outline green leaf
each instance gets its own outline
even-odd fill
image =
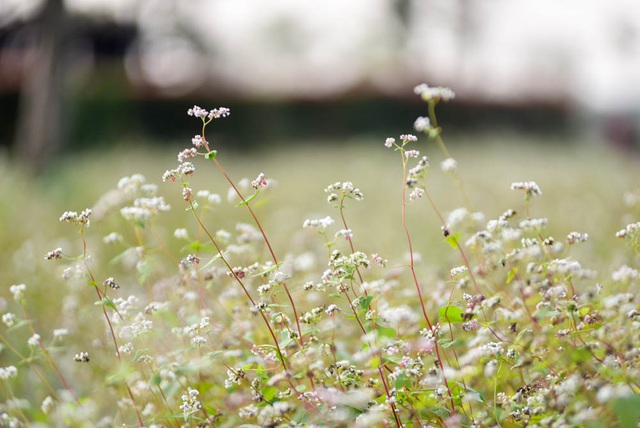
[[[277,269],[282,266],[282,263],[278,263],[277,265],[274,265],[265,270],[255,274],[254,274],[249,277],[257,277],[264,276],[268,273]]]
[[[242,201],[237,204],[236,203],[236,207],[240,207],[241,206],[246,205],[250,202],[255,198],[257,197],[257,196],[260,192],[260,190],[256,190],[254,194],[248,198],[247,198],[243,201]]]
[[[473,389],[468,386],[465,386],[459,383],[458,382],[459,387],[460,387],[464,390],[466,390],[466,394],[469,399],[480,402],[482,403],[487,404],[481,392],[478,391]]]
[[[517,267],[513,267],[509,272],[507,276],[506,283],[508,284],[512,282],[512,281],[516,276],[518,272],[518,268]]]
[[[215,150],[213,150],[204,155],[206,159],[212,159],[216,158],[217,154],[217,151]]]
[[[263,387],[261,392],[263,396],[266,401],[271,401],[275,398],[277,393],[278,393],[278,388],[274,386],[268,386],[270,385]]]
[[[404,373],[399,374],[396,379],[394,385],[396,390],[398,390],[402,388],[406,380],[406,374]]]
[[[376,330],[379,337],[382,337],[391,338],[395,337],[397,333],[395,329],[387,327],[379,326],[377,326]]]
[[[462,317],[463,311],[461,308],[454,306],[448,305],[448,306],[440,308],[438,312],[440,319],[446,322],[451,323],[460,323],[464,321]]]
[[[155,373],[154,373],[151,379],[151,380],[150,384],[153,386],[159,386],[162,381],[162,377],[159,371]]]
[[[282,337],[280,345],[283,348],[289,345],[293,341],[288,330],[284,330],[283,332],[282,330]],[[272,316],[272,322],[274,316],[281,314],[280,311]]]
[[[103,305],[114,310],[117,310],[117,308],[114,302],[109,298],[105,296],[102,300],[95,302],[95,305],[100,306],[98,305]]]
[[[631,427],[636,426],[638,421],[640,418],[640,397],[633,395],[631,396],[621,397],[613,402],[613,409],[619,420],[622,427]]]
[[[571,360],[576,363],[580,363],[591,360],[593,357],[589,351],[583,348],[572,348],[571,353]]]
[[[454,249],[458,249],[460,247],[459,246],[458,242],[461,235],[460,233],[458,233],[451,235],[448,236],[443,240],[447,243]]]
[[[366,296],[368,297],[361,298],[360,301],[360,305],[361,309],[366,310],[368,310],[371,302],[373,300],[373,296]]]

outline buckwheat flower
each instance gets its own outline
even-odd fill
[[[406,159],[411,158],[417,158],[419,155],[420,154],[418,150],[408,150],[404,152]]]
[[[338,195],[335,193],[331,193],[327,198],[327,202],[332,203],[337,201],[338,199]]]
[[[414,87],[414,93],[420,96],[424,101],[437,100],[435,101],[442,100],[446,102],[456,97],[454,91],[447,87],[430,87],[425,83],[423,83]]]
[[[188,148],[181,151],[178,155],[178,161],[179,163],[183,163],[185,159],[189,158],[193,158],[197,156],[197,152],[198,153],[196,148]]]
[[[527,182],[515,182],[511,184],[511,190],[523,190],[528,198],[542,194],[541,190],[537,184],[531,180]]]
[[[390,137],[389,137],[385,140],[385,144],[384,144],[387,148],[391,148],[395,143],[395,139]]]
[[[92,214],[91,209],[85,209],[79,214],[73,211],[67,211],[62,214],[59,220],[62,222],[67,222],[74,225],[85,225],[88,227],[90,224],[89,216]]]
[[[548,222],[548,218],[531,218],[533,219],[528,219],[522,220],[519,224],[519,228],[522,229],[529,229],[538,230],[542,229],[546,226]]]
[[[113,277],[109,277],[104,281],[102,285],[107,286],[115,290],[119,289],[120,287],[115,281]]]
[[[243,379],[246,375],[242,368],[238,368],[233,370],[227,368],[227,378],[225,381],[225,388],[232,388],[234,384],[240,385]]]
[[[184,162],[177,167],[178,171],[182,174],[186,176],[192,176],[195,171],[195,166],[190,162]]]
[[[465,266],[459,266],[452,269],[451,268],[450,274],[450,278],[453,279],[459,275],[468,271],[468,268]]]
[[[430,120],[428,117],[424,117],[420,116],[415,120],[414,125],[414,129],[419,132],[422,132],[429,128],[430,128]]]
[[[400,139],[404,142],[413,142],[417,141],[417,137],[415,135],[409,134],[402,134],[401,136],[400,134]]]
[[[56,249],[47,253],[44,257],[44,259],[49,260],[57,259],[61,259],[62,257],[62,248],[56,248]]]
[[[325,311],[326,314],[331,315],[335,312],[337,311],[341,311],[341,309],[336,305],[334,304],[330,304]]]
[[[134,348],[132,343],[130,342],[126,343],[126,344],[119,347],[119,352],[122,353],[129,354],[132,352]]]
[[[371,255],[371,259],[373,263],[378,265],[382,267],[385,267],[388,262],[388,260],[384,259],[376,253],[372,254]]]
[[[402,305],[398,307],[390,307],[381,311],[380,312],[380,317],[385,321],[391,324],[396,325],[402,323],[412,323],[416,322],[419,318],[415,312],[407,305]]]
[[[353,234],[351,230],[352,229],[341,229],[340,231],[336,232],[335,237],[337,238],[342,237],[348,240],[352,238]]]
[[[191,340],[193,346],[197,348],[201,347],[205,345],[206,345],[206,338],[202,336],[193,336]]]
[[[266,294],[271,291],[272,287],[272,285],[270,284],[263,284],[257,288],[257,292],[262,296]]]
[[[144,195],[151,196],[155,196],[157,193],[158,187],[156,184],[150,183],[146,183],[140,186],[140,190]]]
[[[139,222],[143,222],[149,220],[151,216],[151,212],[147,209],[139,207],[123,207],[120,211],[123,218],[128,221]]]
[[[11,285],[9,289],[13,296],[15,301],[21,300],[24,296],[24,292],[26,289],[26,285],[24,284],[18,284],[16,285]]]
[[[451,172],[456,170],[457,168],[457,162],[455,159],[451,158],[447,158],[441,162],[441,167],[442,171],[447,172]]]
[[[630,267],[625,264],[616,271],[612,273],[612,279],[617,282],[623,283],[627,283],[633,279],[637,279],[640,275],[639,271]]]
[[[475,331],[478,329],[479,325],[477,319],[473,319],[469,321],[467,321],[462,323],[462,326],[463,330],[468,331]]]
[[[330,226],[335,222],[329,215],[325,217],[320,219],[306,219],[303,223],[303,228],[310,228],[315,229],[321,232],[323,232]]]
[[[68,329],[64,328],[59,328],[61,329],[54,329],[53,331],[53,335],[54,339],[61,339],[68,335],[69,333]]]
[[[265,178],[265,173],[261,173],[251,182],[251,186],[256,190],[264,188],[267,186],[267,181]]]
[[[192,139],[192,143],[195,147],[197,149],[201,148],[205,146],[205,143],[201,135],[195,135]]]
[[[107,245],[111,245],[122,240],[122,236],[119,233],[113,232],[103,237],[103,243]]]
[[[423,189],[419,187],[415,187],[412,191],[409,196],[409,200],[412,201],[416,199],[422,198],[424,194],[424,190]]]
[[[467,209],[463,207],[452,210],[448,215],[446,222],[450,228],[452,228],[460,224],[465,221],[465,219],[470,215]]]
[[[175,182],[179,176],[179,171],[176,169],[172,170],[167,170],[163,173],[162,177],[162,181],[165,182],[169,181],[171,182]]]
[[[6,313],[2,315],[2,321],[7,327],[11,327],[15,324],[16,316],[12,313]]]
[[[188,115],[201,118],[205,118],[209,113],[209,111],[202,108],[196,105],[195,105],[187,111]]]
[[[496,374],[498,362],[495,360],[490,360],[485,366],[483,371],[484,377],[488,379],[493,377]]]
[[[117,184],[117,188],[127,194],[136,194],[144,183],[146,182],[146,178],[141,174],[134,174],[129,177],[122,177]]]
[[[640,222],[629,224],[624,228],[616,233],[616,237],[621,238],[627,238],[632,236],[640,232]]]
[[[134,200],[134,207],[140,208],[148,210],[151,214],[155,215],[159,212],[165,212],[170,210],[170,205],[161,196],[159,197],[146,197],[138,198]]]
[[[189,201],[193,199],[193,192],[191,188],[187,187],[183,187],[182,192],[182,196],[184,200],[188,202]]]
[[[200,261],[200,259],[194,255],[190,254],[180,261],[180,267],[185,268],[198,264]]]
[[[482,349],[489,355],[493,356],[497,356],[503,353],[503,347],[502,343],[498,342],[490,342],[482,346]]]
[[[272,281],[277,284],[284,284],[287,280],[291,278],[291,274],[284,272],[281,270],[277,270],[272,273]]]
[[[42,402],[40,407],[42,411],[45,415],[49,413],[55,406],[55,404],[56,404],[54,400],[51,396],[47,396]]]
[[[583,234],[573,231],[567,235],[566,242],[571,245],[575,243],[584,242],[588,240],[588,234],[585,233]]]
[[[183,228],[177,228],[179,229],[175,229],[174,234],[173,234],[176,239],[188,239],[188,233],[187,229]]]
[[[604,404],[608,403],[617,398],[627,396],[631,396],[633,392],[628,385],[619,383],[614,385],[610,384],[603,385],[597,392],[596,399],[599,403]]]
[[[199,402],[197,398],[199,394],[199,391],[195,389],[189,387],[187,393],[182,395],[181,398],[183,402],[180,406],[180,409],[186,414],[192,413],[197,411],[201,409],[202,407],[201,403]]]
[[[225,107],[219,107],[219,108],[211,110],[209,114],[209,119],[214,118],[221,118],[228,117],[230,114],[230,109]]]
[[[0,368],[0,379],[4,380],[8,380],[8,379],[17,377],[18,372],[16,367],[14,366],[7,366],[9,367]]]
[[[27,344],[31,347],[35,347],[39,346],[40,341],[40,337],[38,334],[34,334],[27,340]]]

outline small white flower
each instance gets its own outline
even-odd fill
[[[335,237],[337,238],[342,237],[348,240],[352,238],[353,234],[351,230],[352,229],[341,229],[340,231],[336,232]]]
[[[51,396],[47,396],[43,401],[41,405],[41,410],[42,410],[44,414],[48,414],[55,406],[55,402]]]
[[[24,296],[24,292],[26,289],[26,285],[24,284],[19,284],[17,285],[11,285],[9,289],[13,296],[16,301],[22,299]]]
[[[183,228],[179,228],[174,230],[174,237],[178,239],[188,239],[188,233],[187,229]]]
[[[12,327],[15,323],[16,318],[14,314],[12,313],[6,313],[2,315],[2,320],[4,324],[8,327]]]
[[[68,329],[62,328],[60,329],[55,329],[53,330],[53,334],[54,338],[63,338],[63,337],[68,335],[69,333]]]
[[[535,181],[529,181],[527,182],[516,182],[512,183],[511,188],[513,190],[523,190],[525,193],[527,198],[543,194],[542,193],[541,190]]]
[[[8,379],[17,377],[18,372],[16,367],[14,366],[9,366],[4,368],[0,368],[0,379],[6,380]]]
[[[451,158],[447,158],[441,162],[441,169],[445,172],[451,172],[456,170],[457,168],[457,162],[455,159]]]
[[[107,245],[110,245],[119,242],[122,238],[122,237],[119,233],[113,232],[104,237],[103,239],[103,243]]]
[[[27,341],[28,345],[31,347],[36,347],[39,345],[40,341],[40,336],[37,334],[33,334]]]
[[[423,117],[421,116],[416,119],[414,123],[414,129],[419,132],[422,132],[430,128],[430,119],[427,117]]]

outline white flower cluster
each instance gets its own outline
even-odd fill
[[[523,190],[527,197],[531,197],[543,194],[541,190],[537,183],[533,181],[528,181],[526,182],[515,182],[511,184],[511,190]]]
[[[435,100],[439,100],[448,101],[455,98],[455,94],[454,91],[447,87],[430,87],[425,83],[423,83],[414,87],[414,93],[420,96],[424,101]]]

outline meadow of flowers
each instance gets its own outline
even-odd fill
[[[65,229],[59,229],[54,218],[39,219],[48,248],[32,260],[40,241],[16,245],[13,264],[0,305],[0,379],[1,383],[0,426],[284,427],[288,426],[421,427],[574,427],[636,426],[640,418],[640,309],[637,295],[640,228],[640,193],[625,179],[602,183],[596,170],[573,182],[580,199],[556,193],[551,206],[542,203],[548,192],[542,183],[560,187],[564,160],[542,159],[555,174],[532,182],[528,176],[482,189],[484,170],[498,167],[477,160],[470,177],[444,142],[435,107],[454,98],[453,90],[422,84],[413,90],[425,103],[425,116],[415,119],[412,132],[377,142],[375,163],[353,157],[315,158],[346,165],[343,174],[364,163],[363,182],[321,175],[322,187],[315,190],[307,158],[291,161],[298,190],[285,192],[277,171],[263,173],[259,165],[251,178],[237,179],[217,149],[209,128],[233,113],[224,107],[208,110],[195,106],[187,112],[198,133],[167,170],[153,178],[136,173],[123,177],[99,198],[57,214]],[[562,222],[559,228],[537,208],[541,204]],[[90,169],[77,179],[86,187],[92,180]],[[299,205],[316,213],[310,217],[297,217]],[[606,193],[619,203],[589,198]],[[589,208],[593,202],[608,204],[603,211]],[[589,201],[573,210],[567,201]],[[571,229],[588,223],[594,230]],[[312,207],[309,197],[325,200]]]

